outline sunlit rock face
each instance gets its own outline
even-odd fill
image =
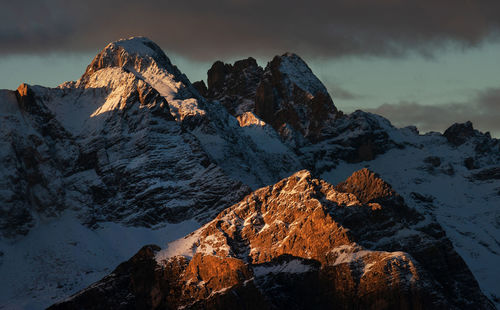
[[[384,181],[377,175],[368,169],[364,168],[354,173],[346,180],[338,184],[335,188],[337,191],[355,194],[354,195],[363,203],[378,202],[382,202],[392,200],[400,197],[394,191],[389,184]]]
[[[256,115],[251,112],[246,112],[237,117],[238,122],[241,127],[252,126],[258,126],[262,127],[266,125],[266,123],[258,118]]]
[[[153,61],[158,63],[167,69],[167,67],[172,67],[172,65],[161,49],[153,42],[143,37],[136,37],[128,39],[116,41],[109,44],[97,55],[95,57],[87,68],[84,77],[89,76],[101,69],[113,67],[125,67],[129,66],[139,71],[146,69]]]
[[[439,225],[407,206],[388,184],[367,170],[357,172],[338,187],[347,192],[337,191],[334,186],[312,176],[305,169],[271,186],[261,188],[245,197],[242,201],[223,211],[213,220],[198,230],[170,244],[163,250],[155,246],[145,247],[129,261],[119,266],[112,274],[64,302],[54,305],[51,309],[69,309],[81,307],[92,309],[115,304],[119,299],[124,308],[142,306],[159,309],[181,308],[196,309],[239,308],[298,309],[323,308],[418,309],[467,308],[492,309],[467,267],[455,251]],[[378,201],[377,209],[369,202]]]

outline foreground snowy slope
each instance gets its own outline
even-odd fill
[[[110,222],[101,224],[96,230],[82,224],[74,212],[67,212],[57,218],[40,220],[35,228],[24,237],[14,243],[2,241],[0,245],[4,254],[0,259],[2,279],[0,283],[0,309],[44,309],[52,303],[69,295],[104,277],[119,264],[134,254],[144,245],[152,242],[160,244],[174,240],[198,228],[200,225],[195,219],[175,224],[167,224],[157,229],[152,229],[141,227],[130,227]]]
[[[365,165],[387,180],[409,205],[439,223],[457,251],[465,260],[486,296],[499,306],[500,290],[496,281],[500,276],[496,262],[500,260],[500,142],[474,130],[470,123],[453,125],[444,135],[437,133],[422,135],[413,127],[397,129],[381,116],[359,111],[346,115],[338,111],[326,89],[299,56],[289,53],[276,57],[263,69],[251,58],[229,65],[217,61],[208,72],[208,86],[201,82],[191,83],[170,61],[156,44],[142,36],[110,43],[97,55],[79,80],[51,88],[22,84],[16,91],[0,90],[0,234],[0,274],[5,275],[0,282],[0,307],[42,308],[85,287],[103,276],[146,244],[155,243],[162,245],[189,232],[210,221],[221,211],[239,201],[253,189],[272,184],[304,168],[334,185]]]

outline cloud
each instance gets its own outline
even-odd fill
[[[449,103],[438,105],[426,105],[414,102],[401,102],[394,104],[384,104],[374,109],[366,109],[370,112],[382,115],[387,118],[396,126],[402,126],[415,125],[422,131],[438,131],[442,132],[452,124],[457,122],[461,123],[469,120],[473,122],[475,128],[481,130],[490,130],[493,136],[500,137],[500,88],[489,88],[478,92],[467,102]]]
[[[353,100],[362,98],[363,96],[352,92],[337,85],[328,85],[328,89],[331,96],[336,99],[345,100]]]
[[[291,0],[217,0],[213,1],[199,0],[174,1],[162,0],[111,0],[107,1],[19,0],[2,4],[0,15],[0,54],[100,50],[107,42],[134,35],[146,35],[166,49],[193,58],[206,60],[237,55],[269,56],[287,51],[293,51],[303,55],[332,57],[350,55],[369,55],[386,56],[403,55],[410,51],[415,51],[424,55],[432,55],[436,48],[444,47],[450,44],[464,47],[475,46],[489,39],[497,39],[500,22],[500,1],[414,0],[410,1],[394,0],[336,0],[332,1],[314,0],[307,1]]]

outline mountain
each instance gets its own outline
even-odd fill
[[[209,205],[230,205],[249,191],[245,186],[226,177],[201,149],[199,142],[192,135],[183,133],[183,126],[203,119],[205,111],[200,107],[203,103],[187,80],[169,61],[157,45],[142,37],[110,44],[93,60],[79,81],[66,83],[55,89],[21,85],[16,93],[19,103],[15,121],[27,121],[27,126],[10,129],[6,143],[12,143],[12,152],[8,155],[23,154],[32,158],[24,158],[8,177],[27,179],[27,187],[9,189],[21,199],[12,199],[15,204],[23,203],[26,217],[23,227],[30,226],[30,207],[44,214],[67,208],[82,210],[86,222],[117,221],[138,226],[149,226],[165,221],[178,222],[197,215]],[[18,145],[18,140],[25,140],[35,140],[36,149],[26,141],[27,146]],[[50,161],[57,161],[43,170],[37,162]],[[13,220],[8,216],[1,217],[8,222]],[[47,210],[46,206],[53,205],[55,210]],[[55,188],[50,181],[58,182]],[[5,227],[5,234],[12,233]]]
[[[500,303],[499,284],[500,220],[500,141],[476,130],[470,123],[452,125],[445,133],[420,134],[415,127],[395,128],[386,118],[361,111],[346,115],[339,111],[324,86],[300,57],[291,53],[277,56],[262,69],[252,57],[228,65],[217,61],[208,72],[207,83],[189,81],[154,42],[144,37],[136,37],[110,43],[96,56],[78,81],[64,83],[55,88],[22,84],[16,91],[0,90],[0,159],[0,270],[4,280],[0,281],[0,307],[44,308],[96,282],[89,290],[103,285],[99,280],[121,262],[131,259],[103,280],[122,288],[109,293],[116,297],[128,290],[133,271],[165,266],[153,258],[166,251],[150,246],[135,254],[143,245],[155,243],[162,247],[193,231],[201,232],[214,221],[248,199],[250,193],[260,193],[270,186],[288,182],[297,171],[309,170],[294,176],[324,186],[324,190],[301,187],[315,193],[303,202],[334,193],[338,196],[347,195],[359,206],[344,213],[335,206],[340,201],[320,198],[324,216],[317,221],[329,221],[349,231],[343,241],[354,261],[360,260],[358,253],[368,253],[366,259],[375,264],[397,257],[407,268],[397,269],[404,275],[418,275],[414,297],[402,292],[409,292],[406,281],[397,281],[397,289],[390,293],[382,284],[380,296],[401,293],[398,302],[424,306],[489,307],[481,292],[498,307]],[[305,275],[311,288],[337,281],[321,272],[333,261],[325,261],[322,247],[313,257],[300,252],[272,253],[269,242],[261,245],[263,251],[271,251],[267,258],[249,262],[229,241],[229,254],[221,256],[223,261],[251,278],[254,264],[287,270],[289,263],[304,271],[294,280],[286,277],[270,280],[269,285],[278,285],[286,298],[294,296],[297,283]],[[148,271],[153,278],[142,278],[136,301],[150,287],[167,280]],[[248,298],[277,295],[271,290],[261,290],[256,280],[252,289],[237,289]],[[235,301],[208,298],[205,291],[198,294],[197,305],[215,306]],[[267,238],[284,238],[289,232],[288,228],[276,228]],[[325,292],[320,302],[338,302],[337,292]],[[164,292],[159,292],[169,303],[187,305],[186,293],[173,302]],[[328,245],[333,250],[339,246],[318,237],[315,243]],[[361,293],[356,287],[343,297],[349,300]],[[188,258],[174,272],[184,270],[194,258]],[[362,220],[382,213],[381,222]],[[286,216],[290,210],[281,205],[275,211]],[[372,236],[378,236],[389,243],[375,244]],[[422,238],[434,251],[411,239]],[[241,284],[240,279],[228,275],[228,282]],[[249,235],[237,242],[252,243],[253,237]],[[181,291],[189,290],[179,283],[170,284]],[[312,214],[303,209],[302,217],[305,221]],[[466,286],[472,289],[469,297],[461,290]],[[383,273],[372,279],[376,282],[388,275]],[[430,262],[443,267],[446,272],[434,268]],[[439,257],[448,257],[450,261],[438,261]],[[274,301],[261,306],[275,307]]]
[[[295,139],[305,138],[318,139],[323,128],[337,118],[338,112],[325,87],[301,58],[294,54],[288,53],[281,56],[277,56],[263,69],[259,67],[254,58],[238,61],[233,65],[216,62],[208,72],[208,89],[202,91],[208,99],[220,101],[232,115],[238,118],[250,113],[272,126],[283,138],[297,142]]]
[[[120,308],[184,309],[239,308],[241,304],[247,309],[331,308],[333,304],[345,309],[370,308],[399,309],[409,307],[416,309],[491,308],[465,263],[455,251],[439,224],[408,207],[389,185],[365,168],[356,173],[336,188],[332,185],[315,178],[306,170],[300,171],[274,185],[258,189],[236,204],[220,213],[216,218],[191,234],[172,243],[164,251],[155,245],[146,246],[132,258],[115,269],[111,275],[51,309],[91,309]]]
[[[222,169],[211,160],[195,136],[184,129],[204,119],[203,100],[185,77],[170,62],[160,48],[144,37],[110,43],[92,62],[80,80],[64,84],[54,89],[22,84],[16,92],[5,91],[7,102],[3,101],[2,152],[2,169],[1,222],[3,262],[1,268],[8,274],[20,269],[23,264],[38,266],[34,276],[31,271],[16,285],[2,281],[2,289],[16,295],[26,291],[50,290],[44,282],[51,282],[56,290],[62,286],[72,288],[72,277],[83,277],[94,270],[92,263],[83,267],[72,263],[89,252],[96,256],[107,247],[106,243],[96,246],[90,243],[84,251],[73,249],[85,243],[103,223],[118,223],[127,227],[163,227],[167,223],[189,222],[189,226],[197,226],[197,217],[211,218],[210,214],[214,214],[238,201],[250,191],[247,186],[226,176]],[[50,231],[47,239],[64,245],[46,247],[46,242],[28,241],[33,235],[42,234],[62,215],[66,216],[90,237],[77,233],[65,240],[60,231]],[[48,281],[47,274],[52,267],[53,261],[62,260],[60,274]],[[135,249],[111,260],[113,265],[134,253]],[[27,254],[33,251],[31,243],[38,247],[33,256]],[[52,257],[40,262],[39,256]],[[20,239],[19,247],[11,239]]]

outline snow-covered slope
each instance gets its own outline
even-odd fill
[[[162,243],[174,240],[198,228],[199,224],[195,219],[175,224],[166,224],[159,228],[153,229],[142,227],[131,227],[111,222],[103,223],[96,230],[82,224],[76,213],[72,212],[66,212],[56,218],[41,219],[33,229],[25,236],[14,243],[7,240],[0,240],[0,246],[2,253],[0,257],[0,271],[2,275],[0,282],[0,309],[43,309],[58,300],[62,299],[71,294],[102,278],[120,263],[130,257],[145,244],[152,243]]]

